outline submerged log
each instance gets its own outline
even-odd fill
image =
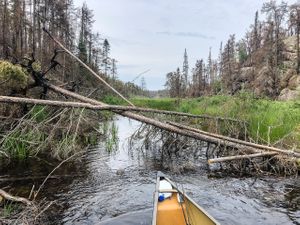
[[[207,160],[209,164],[225,162],[236,160],[245,159],[258,158],[256,157],[272,156],[277,155],[280,153],[272,152],[264,152],[260,153],[251,154],[241,155],[231,156],[225,157],[221,157]]]
[[[268,151],[270,151],[280,153],[287,155],[296,157],[300,157],[300,153],[298,152],[293,152],[295,151],[281,149],[269,146],[262,145],[245,141],[238,139],[233,138],[217,134],[207,132],[202,130],[187,126],[172,122],[167,122],[170,124],[179,128],[191,131],[196,132],[200,134],[208,135],[212,137],[217,138],[231,142],[233,142],[241,145],[248,146],[252,148]]]

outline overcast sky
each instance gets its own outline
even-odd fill
[[[213,58],[217,57],[221,40],[225,42],[230,34],[236,33],[237,39],[241,38],[254,20],[254,15],[256,10],[260,10],[264,0],[86,0],[87,6],[93,10],[95,19],[94,30],[100,32],[104,38],[108,39],[111,45],[111,56],[117,59],[118,63],[118,72],[120,80],[131,81],[139,74],[149,69],[151,70],[142,76],[145,77],[147,88],[151,90],[163,89],[165,81],[165,77],[166,73],[173,71],[178,67],[182,68],[184,49],[186,48],[188,53],[190,69],[194,66],[196,60],[202,58],[207,59],[209,48],[212,47]],[[76,6],[81,6],[85,0],[74,0]],[[140,85],[140,78],[135,83]],[[291,0],[288,3],[296,2]]]

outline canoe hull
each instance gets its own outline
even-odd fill
[[[219,223],[212,217],[202,208],[196,203],[188,196],[181,191],[177,189],[175,184],[161,173],[158,173],[156,184],[156,188],[154,196],[154,201],[153,216],[152,225],[201,225],[219,225]],[[163,190],[159,187],[162,180],[164,180],[170,183],[172,188],[167,190]],[[167,193],[168,198],[164,199],[163,198],[164,193]],[[162,201],[158,201],[159,197]]]

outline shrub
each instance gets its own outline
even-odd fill
[[[5,61],[0,61],[0,84],[1,82],[5,82],[6,89],[7,88],[20,89],[25,88],[28,82],[28,76],[24,71],[21,66],[15,65],[12,64],[12,63]]]

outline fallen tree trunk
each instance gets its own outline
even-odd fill
[[[230,161],[243,159],[258,158],[256,157],[272,156],[277,155],[280,153],[272,152],[261,152],[263,153],[258,153],[246,155],[237,155],[235,156],[221,157],[207,160],[209,164],[225,162]]]
[[[186,129],[184,130],[189,130],[195,132],[217,138],[243,145],[258,149],[280,153],[287,155],[298,157],[300,157],[300,153],[288,150],[279,149],[274,147],[262,145],[245,141],[238,139],[233,138],[217,134],[206,132],[202,130],[194,128],[176,123],[172,122],[167,122],[170,124],[179,128]]]
[[[23,203],[27,205],[32,205],[32,202],[27,199],[26,198],[13,196],[10,194],[1,189],[0,190],[0,196],[1,196],[6,199],[10,201],[19,202]]]
[[[168,115],[183,116],[197,118],[203,118],[219,120],[226,120],[235,122],[244,123],[244,121],[237,120],[229,118],[218,117],[214,117],[205,115],[197,115],[186,113],[172,111],[152,109],[150,108],[134,107],[130,106],[108,105],[92,105],[89,103],[74,102],[70,102],[50,100],[33,99],[27,98],[14,97],[6,96],[0,96],[0,102],[11,103],[21,103],[34,104],[54,106],[68,107],[81,108],[85,108],[95,110],[107,110],[114,111],[112,110],[123,111],[130,111],[143,112],[163,114]],[[1,120],[3,118],[1,117],[0,117]]]

